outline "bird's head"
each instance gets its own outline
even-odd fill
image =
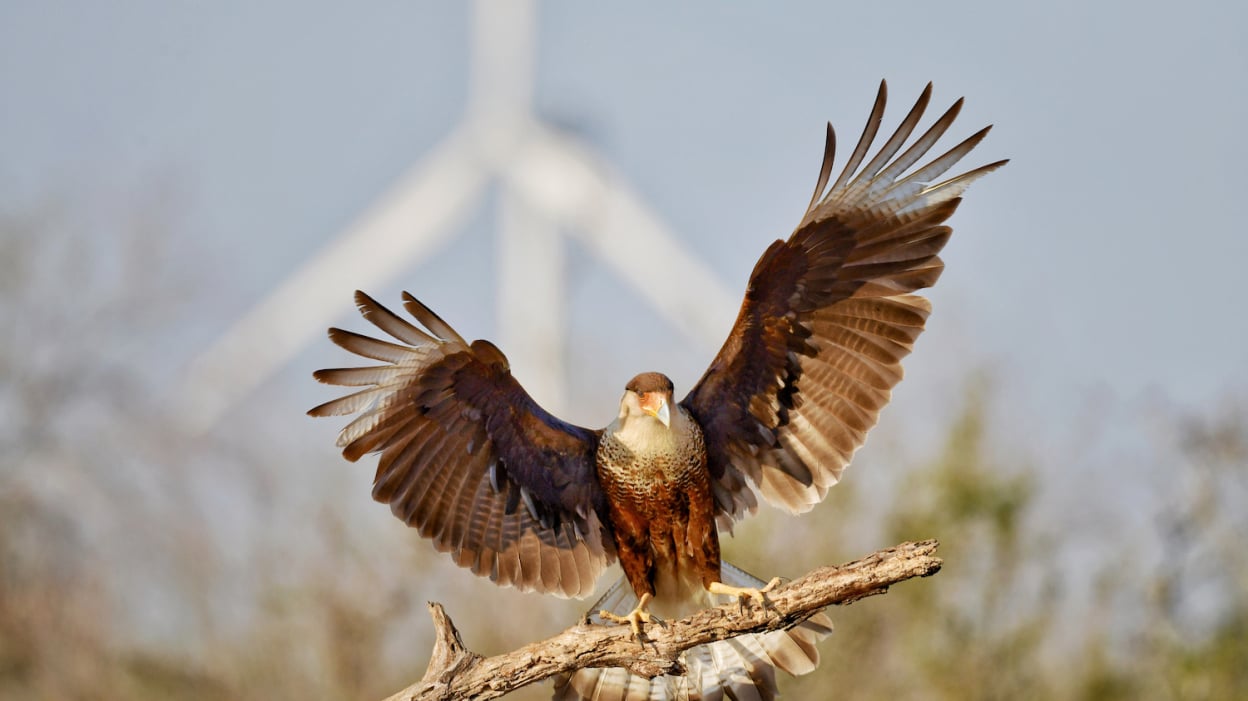
[[[656,372],[638,374],[627,384],[621,402],[620,419],[648,416],[662,423],[665,428],[670,428],[671,417],[669,408],[672,401],[673,383],[667,376]]]

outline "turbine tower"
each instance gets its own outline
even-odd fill
[[[184,396],[187,427],[196,432],[207,431],[232,407],[341,316],[354,288],[379,284],[423,259],[456,234],[469,213],[483,203],[489,183],[499,184],[498,277],[496,291],[499,343],[520,379],[556,413],[566,409],[564,346],[565,289],[562,236],[570,236],[629,283],[665,319],[714,353],[731,325],[738,300],[696,256],[690,254],[605,160],[576,138],[538,120],[533,109],[536,22],[534,0],[475,0],[472,9],[470,88],[466,112],[460,124],[349,227],[251,309],[189,365]]]

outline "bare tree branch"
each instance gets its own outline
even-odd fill
[[[837,567],[822,567],[768,593],[766,607],[727,605],[705,610],[663,626],[650,624],[646,629],[647,642],[640,646],[627,626],[605,626],[580,623],[552,637],[505,654],[485,658],[466,649],[441,604],[429,603],[437,636],[427,672],[419,682],[390,697],[387,701],[490,699],[554,675],[585,667],[626,667],[633,673],[651,677],[663,674],[681,674],[680,654],[691,647],[744,634],[784,629],[796,625],[829,605],[844,604],[885,592],[893,583],[937,573],[943,563],[933,554],[939,545],[936,540],[904,543]]]

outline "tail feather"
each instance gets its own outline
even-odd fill
[[[684,676],[662,676],[651,679],[633,675],[621,668],[586,668],[556,678],[554,697],[557,701],[771,701],[778,696],[775,669],[780,669],[792,675],[808,674],[818,666],[820,656],[815,644],[832,632],[832,621],[822,612],[791,629],[761,634],[749,634],[692,648],[684,653],[683,660],[688,673]],[[590,620],[602,623],[597,611],[604,609],[620,615],[627,614],[638,602],[627,582],[622,578],[591,608]],[[762,587],[764,582],[725,562],[720,575],[726,584],[741,587]],[[705,606],[728,603],[727,597],[708,595]]]

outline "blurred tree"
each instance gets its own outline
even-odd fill
[[[865,501],[854,501],[855,509],[839,509],[839,517],[848,523],[883,519],[883,539],[888,542],[936,537],[941,541],[942,572],[934,578],[897,587],[885,597],[831,612],[839,630],[822,646],[829,672],[817,680],[795,680],[795,696],[803,699],[832,694],[845,699],[945,699],[1050,698],[1052,694],[1037,660],[1041,646],[1051,631],[1049,584],[1025,579],[1030,559],[1045,555],[1044,541],[1028,528],[1026,519],[1034,494],[1034,481],[1026,465],[1004,465],[995,459],[987,444],[986,380],[980,379],[971,382],[961,413],[955,417],[942,453],[933,461],[901,475],[888,490],[891,502],[877,513],[866,513]],[[850,531],[849,525],[832,531]]]

